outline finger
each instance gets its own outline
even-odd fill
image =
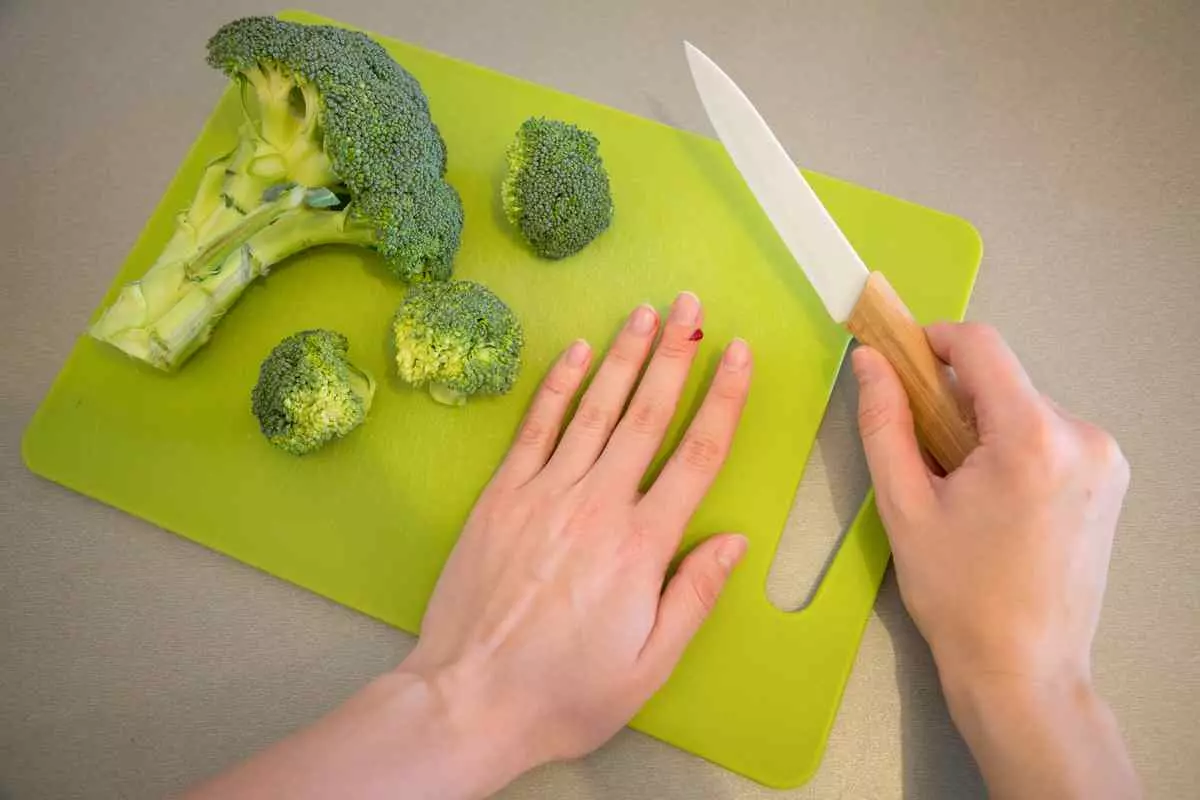
[[[927,327],[927,337],[935,353],[954,369],[958,384],[974,408],[981,436],[1008,427],[1025,419],[1040,406],[1040,396],[1017,357],[994,328],[974,323],[953,324],[943,323]]]
[[[715,479],[727,456],[748,394],[752,369],[750,349],[744,341],[735,338],[726,349],[719,367],[698,413],[660,475],[641,502],[641,506],[647,509],[661,530],[672,532],[672,537],[662,542],[664,558],[669,559],[678,545],[678,539],[687,523]]]
[[[592,467],[607,441],[623,410],[652,345],[658,322],[657,312],[649,305],[641,305],[631,313],[606,356],[546,467],[546,474],[568,483],[576,482]]]
[[[660,687],[667,679],[701,625],[712,611],[731,572],[744,555],[748,544],[744,536],[727,534],[707,539],[685,557],[678,570],[668,584],[660,600],[656,620],[639,657],[639,669],[652,692]]]
[[[673,306],[649,365],[622,420],[617,426],[598,464],[598,468],[608,471],[635,489],[662,443],[675,411],[699,345],[698,331],[702,320],[702,308],[695,296],[686,292]]]
[[[528,482],[544,467],[554,450],[566,411],[579,388],[591,360],[591,348],[585,340],[577,340],[559,357],[543,381],[518,431],[511,447],[496,475],[494,482],[508,486],[517,486]]]
[[[923,457],[916,437],[908,398],[894,369],[878,351],[866,346],[858,346],[851,355],[852,367],[859,386],[858,426],[878,504],[885,521],[898,513],[908,515],[908,508],[932,499],[932,473]]]

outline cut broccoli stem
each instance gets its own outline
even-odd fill
[[[303,187],[294,187],[271,202],[264,203],[249,214],[230,217],[222,206],[213,212],[213,216],[222,216],[222,224],[215,226],[206,222],[198,228],[208,234],[191,247],[176,238],[144,277],[125,286],[114,303],[92,327],[90,334],[162,369],[171,369],[207,339],[210,324],[205,324],[204,319],[217,320],[256,273],[242,274],[248,271],[238,258],[231,258],[246,242],[285,215],[303,206],[308,190]]]
[[[359,369],[351,363],[347,363],[351,390],[362,400],[364,416],[370,410],[376,386],[375,382],[370,374]]]
[[[444,384],[435,382],[429,383],[429,393],[434,400],[440,403],[450,406],[462,406],[466,404],[468,397],[467,395],[452,389]]]
[[[157,264],[144,278],[126,286],[117,300],[92,329],[92,335],[114,345],[131,355],[164,370],[173,370],[207,341],[216,323],[237,300],[248,285],[274,265],[303,250],[320,245],[341,243],[367,246],[373,242],[374,229],[355,222],[346,212],[307,208],[305,198],[314,196],[314,191],[295,186],[243,218],[243,225],[224,232],[199,250],[191,260]],[[325,195],[316,193],[318,203]]]

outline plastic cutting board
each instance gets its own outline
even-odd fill
[[[580,335],[603,347],[632,307],[645,300],[664,308],[681,288],[696,291],[706,304],[705,342],[668,444],[675,444],[726,341],[738,334],[751,342],[757,363],[753,390],[730,460],[689,529],[685,546],[714,531],[741,530],[752,540],[748,556],[670,682],[639,714],[632,726],[770,786],[798,786],[815,772],[889,554],[873,504],[866,501],[808,608],[785,614],[766,600],[765,580],[848,339],[829,318],[717,142],[389,39],[379,39],[423,84],[449,150],[449,179],[463,197],[467,222],[455,274],[485,282],[510,302],[527,326],[526,367],[513,393],[452,410],[389,378],[388,322],[404,291],[368,252],[333,247],[299,256],[250,289],[201,351],[176,375],[163,375],[83,336],[26,431],[23,450],[28,467],[40,475],[405,630],[416,633],[427,598],[474,498],[495,467],[543,372],[562,347]],[[595,131],[612,177],[616,216],[613,227],[576,258],[550,264],[533,258],[506,225],[497,202],[506,146],[519,123],[531,114],[564,118]],[[814,173],[812,184],[868,265],[883,271],[922,321],[962,316],[980,259],[982,246],[973,227],[959,219]],[[260,436],[247,401],[261,359],[280,338],[298,329],[333,327],[349,335],[353,359],[382,379],[368,425],[318,454],[298,460],[271,448]],[[170,234],[174,213],[188,204],[205,162],[229,149],[239,114],[231,92],[217,106],[111,286],[105,305],[121,285],[145,272]],[[299,11],[284,16],[304,22],[329,22]]]

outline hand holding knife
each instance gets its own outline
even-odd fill
[[[922,330],[881,272],[870,272],[755,108],[731,79],[695,46],[685,42],[689,65],[703,104],[721,142],[835,322],[842,324],[862,343],[880,351],[895,369],[908,395],[917,432],[929,453],[947,473],[957,468],[979,442],[972,416],[961,406],[954,391],[948,367],[935,356]]]

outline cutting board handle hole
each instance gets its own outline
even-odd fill
[[[778,609],[791,612],[802,610],[811,602],[848,530],[864,501],[869,485],[869,478],[857,429],[857,387],[846,357],[843,363],[803,474],[788,520],[781,537],[766,580],[767,599]]]

